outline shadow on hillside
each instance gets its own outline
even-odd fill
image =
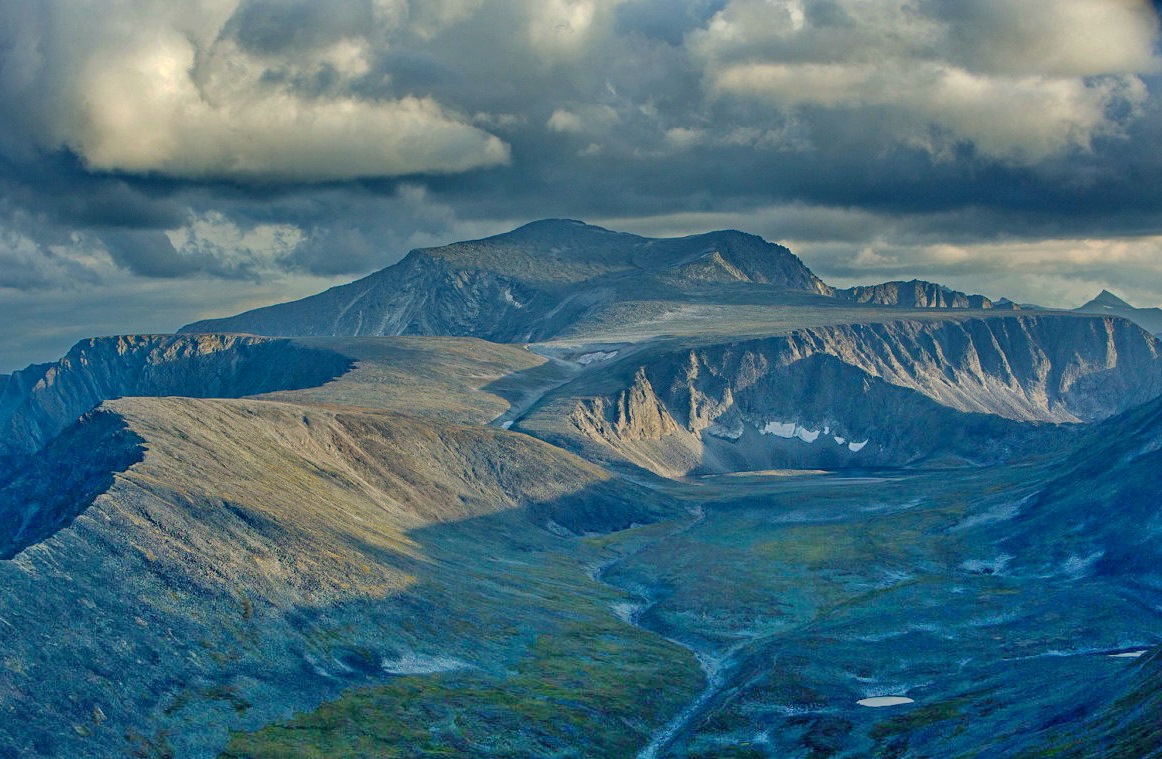
[[[116,475],[144,459],[144,440],[131,430],[120,416],[108,411],[93,411],[75,423],[36,454],[0,458],[0,560],[11,559],[28,547],[45,540],[72,523],[75,518],[91,506],[96,497],[111,487]]]

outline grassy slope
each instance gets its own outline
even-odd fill
[[[334,351],[357,361],[354,369],[321,387],[274,393],[261,397],[297,403],[334,405],[395,410],[440,421],[476,424],[487,422],[504,412],[509,405],[502,397],[483,388],[513,373],[532,369],[545,363],[545,359],[518,346],[496,344],[470,338],[392,337],[300,338],[295,341],[308,347]]]
[[[582,562],[569,554],[577,539],[557,536],[540,526],[549,520],[581,530],[606,528],[607,520],[650,520],[664,505],[648,493],[613,482],[603,470],[535,439],[493,428],[450,424],[386,412],[264,400],[122,399],[105,405],[144,446],[144,460],[128,469],[73,524],[0,566],[0,643],[6,653],[0,673],[0,750],[103,756],[131,750],[148,755],[211,755],[230,725],[255,727],[335,696],[345,687],[384,679],[379,660],[419,655],[456,657],[500,682],[550,633],[610,629],[610,645],[674,658],[679,677],[669,698],[697,676],[693,661],[617,623],[607,606],[612,592],[587,580]],[[45,648],[44,636],[70,644]]]

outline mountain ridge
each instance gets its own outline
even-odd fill
[[[352,282],[297,300],[185,325],[179,333],[236,332],[281,336],[430,334],[473,336],[499,342],[533,342],[547,340],[611,312],[615,307],[635,300],[645,303],[701,303],[743,297],[759,303],[779,304],[792,297],[818,297],[820,305],[865,305],[938,310],[995,308],[992,300],[924,281],[892,282],[837,290],[820,279],[788,248],[739,230],[722,230],[676,238],[648,238],[564,219],[545,219],[491,237],[410,251],[401,261]],[[736,288],[725,296],[726,285]]]

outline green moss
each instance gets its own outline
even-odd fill
[[[235,733],[222,757],[427,757],[471,755],[480,757],[565,756],[628,756],[646,743],[653,728],[664,722],[702,687],[698,668],[688,653],[668,642],[612,620],[601,619],[569,624],[557,634],[538,636],[515,673],[504,680],[476,672],[399,678],[383,686],[353,690],[314,711],[254,733]]]

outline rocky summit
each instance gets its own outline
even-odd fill
[[[1162,348],[1147,315],[1107,293],[1076,311],[1026,308],[915,279],[835,289],[786,248],[738,230],[656,240],[566,220],[543,220],[495,237],[412,251],[391,267],[309,298],[188,325],[178,333],[85,339],[59,360],[0,377],[0,757],[695,757],[1162,756],[1162,529]]]

